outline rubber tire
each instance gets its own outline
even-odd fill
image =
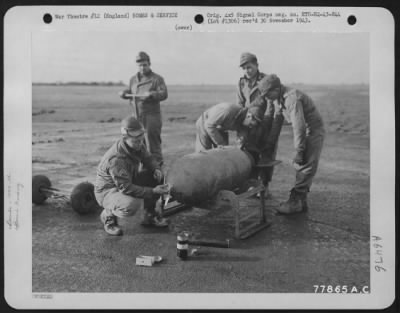
[[[32,202],[35,204],[40,204],[44,203],[47,198],[46,194],[41,192],[40,189],[42,187],[48,188],[51,187],[51,183],[48,177],[43,175],[37,175],[32,177]]]
[[[94,194],[94,184],[87,182],[82,182],[73,188],[70,198],[72,207],[77,213],[82,215],[96,212],[99,207]]]

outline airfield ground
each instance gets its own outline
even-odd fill
[[[97,215],[81,216],[75,213],[67,202],[49,199],[44,205],[32,205],[33,238],[32,245],[32,291],[37,292],[232,292],[240,293],[295,292],[313,293],[316,285],[337,285],[361,288],[370,284],[369,260],[370,210],[369,94],[367,86],[298,86],[315,100],[323,116],[328,130],[318,172],[309,197],[310,210],[307,214],[290,217],[276,216],[271,213],[273,205],[286,199],[294,179],[294,172],[290,164],[293,153],[291,126],[284,126],[279,143],[278,159],[284,162],[276,168],[271,188],[273,200],[267,202],[267,217],[271,224],[269,228],[244,241],[234,241],[231,249],[200,247],[199,254],[183,262],[176,257],[176,232],[183,230],[189,230],[200,236],[216,239],[233,238],[233,213],[228,210],[213,210],[212,206],[187,210],[171,217],[171,223],[167,231],[141,228],[137,215],[121,221],[125,234],[121,237],[110,237],[104,231]],[[102,155],[119,135],[119,120],[131,112],[126,102],[117,97],[118,87],[84,86],[33,86],[32,129],[32,157],[33,175],[43,174],[49,177],[54,186],[72,190],[73,186],[83,181],[94,182],[96,167]],[[204,109],[219,102],[234,100],[235,86],[170,86],[168,99],[163,106],[163,150],[167,166],[176,158],[193,151],[195,134],[194,122]],[[160,255],[164,260],[159,264],[150,268],[134,266],[137,255]]]

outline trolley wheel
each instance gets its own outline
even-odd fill
[[[83,182],[74,187],[70,196],[72,208],[79,214],[87,214],[96,212],[99,207],[94,194],[94,185],[88,182]]]
[[[36,204],[40,204],[44,203],[47,198],[48,198],[46,194],[40,190],[42,187],[47,188],[51,187],[51,183],[48,177],[47,177],[43,175],[37,175],[32,177],[32,202]]]

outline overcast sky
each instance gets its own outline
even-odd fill
[[[122,81],[127,84],[131,75],[136,72],[135,55],[138,51],[146,51],[151,57],[152,69],[164,77],[167,84],[236,84],[242,72],[239,66],[239,57],[242,52],[248,51],[257,55],[261,72],[278,74],[284,83],[338,84],[369,83],[369,45],[368,34],[364,33],[355,34],[327,33],[232,33],[154,32],[42,32],[33,34],[32,45],[33,82],[78,81]]]

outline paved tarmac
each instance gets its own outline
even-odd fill
[[[33,292],[40,292],[250,292],[314,292],[314,285],[345,285],[359,289],[369,285],[369,239],[367,214],[359,215],[355,207],[361,203],[349,193],[343,193],[342,199],[336,199],[334,210],[325,204],[332,202],[335,192],[324,191],[310,201],[311,210],[307,213],[289,217],[272,215],[272,209],[278,200],[267,201],[267,218],[272,226],[245,240],[232,240],[231,248],[200,247],[197,254],[182,262],[176,255],[176,234],[183,230],[190,230],[195,236],[221,240],[234,238],[234,214],[228,207],[217,209],[213,203],[201,208],[192,208],[171,216],[169,229],[148,229],[139,225],[139,215],[120,221],[125,234],[120,237],[109,236],[104,231],[97,214],[82,216],[74,212],[68,204],[59,200],[50,199],[42,206],[33,205]],[[140,267],[135,265],[135,258],[140,255],[161,255],[164,261],[151,267]],[[255,205],[259,202],[254,198],[249,204]]]
[[[32,205],[33,238],[32,245],[32,291],[37,292],[224,292],[257,293],[282,292],[313,293],[316,285],[336,285],[360,288],[370,285],[370,251],[369,247],[370,229],[370,214],[369,139],[356,135],[328,136],[316,177],[309,196],[309,213],[290,217],[272,215],[272,208],[280,201],[286,200],[294,178],[294,171],[290,164],[290,157],[292,153],[292,138],[288,129],[281,134],[278,159],[284,160],[282,164],[276,167],[271,187],[274,199],[267,202],[266,214],[271,226],[248,239],[241,241],[234,240],[230,249],[200,247],[198,255],[182,261],[176,257],[176,234],[182,230],[191,231],[197,236],[220,240],[234,237],[234,213],[226,208],[218,209],[213,205],[187,210],[172,216],[169,228],[162,230],[142,228],[139,224],[139,215],[120,221],[124,231],[123,237],[111,237],[105,233],[97,214],[85,216],[77,215],[66,201],[49,199],[42,205]],[[93,182],[100,152],[96,150],[103,141],[112,140],[94,128],[93,140],[100,143],[71,151],[76,143],[73,138],[49,151],[52,146],[34,150],[39,155],[51,155],[53,161],[34,162],[34,174],[46,174],[50,179],[54,187],[72,190],[73,186],[85,180]],[[140,255],[161,255],[164,261],[152,267],[140,267],[135,265],[135,258]],[[167,164],[183,153],[175,146],[163,148],[168,157]],[[177,136],[186,132],[174,126]],[[70,136],[75,136],[77,132],[69,132]]]

